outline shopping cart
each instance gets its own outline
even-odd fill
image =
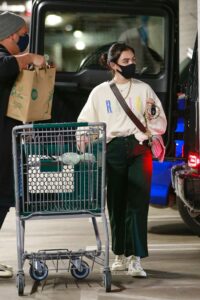
[[[13,129],[13,151],[16,205],[17,247],[18,263],[17,282],[18,294],[23,296],[25,284],[25,273],[23,269],[25,261],[29,260],[30,268],[29,272],[31,277],[37,281],[44,280],[48,275],[50,269],[70,271],[73,276],[78,279],[87,278],[95,263],[103,266],[103,283],[107,292],[111,291],[111,274],[109,266],[109,238],[107,221],[105,213],[105,145],[106,135],[104,123],[61,123],[49,124],[36,124],[17,126]],[[73,251],[68,249],[55,249],[39,250],[35,252],[28,253],[24,248],[25,232],[25,222],[31,219],[66,217],[73,217],[81,218],[86,217],[91,217],[96,239],[97,247],[93,250],[82,250]],[[103,251],[96,219],[98,216],[102,217],[103,225],[105,236],[105,250]]]

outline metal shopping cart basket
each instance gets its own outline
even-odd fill
[[[92,269],[95,263],[103,266],[103,282],[107,292],[111,291],[111,274],[109,266],[109,238],[107,221],[105,213],[105,155],[106,135],[104,123],[56,123],[54,124],[49,123],[45,124],[36,124],[17,126],[13,129],[13,150],[16,208],[17,244],[18,267],[17,278],[18,295],[23,295],[25,284],[25,274],[23,269],[25,260],[29,260],[30,266],[29,274],[36,281],[44,280],[48,275],[50,269],[49,264],[53,265],[56,271],[65,269],[70,272],[75,278],[82,279],[87,277]],[[66,249],[55,249],[39,250],[35,253],[29,253],[24,249],[25,231],[25,222],[30,219],[52,218],[63,217],[73,217],[91,217],[95,235],[97,246],[95,250],[80,250],[74,251]],[[105,250],[102,252],[102,243],[100,237],[96,219],[98,216],[102,217],[103,225],[105,236]]]

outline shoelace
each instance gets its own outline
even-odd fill
[[[140,261],[136,261],[133,263],[133,267],[138,270],[143,270],[143,268],[141,266]]]
[[[123,262],[123,258],[124,260],[123,256],[119,256],[121,255],[117,256],[116,255],[115,262]]]

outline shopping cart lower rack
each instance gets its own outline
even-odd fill
[[[16,208],[17,240],[18,269],[17,276],[17,286],[19,295],[24,295],[25,279],[25,274],[23,269],[25,260],[29,260],[30,266],[30,275],[34,280],[39,281],[43,280],[48,276],[49,264],[57,271],[60,269],[70,271],[73,276],[78,279],[87,278],[95,263],[103,266],[103,282],[107,292],[111,291],[111,274],[109,266],[109,238],[107,221],[105,213],[105,155],[106,135],[104,123],[58,123],[52,124],[48,123],[46,124],[37,124],[17,126],[13,129],[13,150]],[[87,217],[91,217],[97,244],[96,250],[80,250],[74,251],[67,249],[47,249],[29,253],[24,249],[25,233],[25,222],[31,219],[40,219],[53,218],[57,219],[59,217],[75,217],[80,218]],[[102,217],[103,225],[105,236],[105,251],[102,250],[102,245],[96,220],[98,216]],[[87,261],[91,262],[90,266]]]

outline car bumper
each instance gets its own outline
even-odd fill
[[[174,189],[176,194],[185,204],[189,209],[194,211],[196,212],[200,212],[200,174],[193,173],[195,172],[185,164],[181,165],[177,165],[172,167],[171,172],[171,176],[172,186]]]

